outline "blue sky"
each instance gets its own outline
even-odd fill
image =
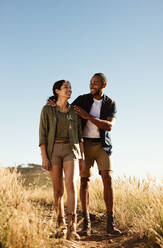
[[[109,82],[105,92],[117,102],[117,119],[113,130],[111,134],[113,146],[113,152],[114,170],[116,174],[143,176],[150,174],[151,176],[162,177],[163,151],[163,134],[162,130],[163,122],[163,100],[162,96],[163,88],[163,74],[162,70],[163,58],[163,34],[162,30],[163,24],[163,0],[157,0],[111,0],[69,0],[49,0],[45,1],[41,0],[30,1],[20,0],[0,0],[0,86],[0,109],[1,117],[0,140],[0,165],[7,166],[24,163],[41,163],[40,151],[38,145],[38,131],[40,112],[47,99],[52,93],[52,84],[59,79],[67,79],[71,82],[73,91],[72,100],[79,95],[89,92],[89,80],[95,72],[103,72],[108,77]]]

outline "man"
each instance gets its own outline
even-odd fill
[[[111,131],[115,118],[116,109],[115,104],[108,96],[104,95],[104,90],[107,84],[107,79],[103,73],[95,73],[90,82],[90,94],[82,95],[75,99],[73,103],[76,113],[79,114],[82,119],[83,132],[84,146],[85,157],[86,163],[86,171],[81,175],[80,196],[84,219],[83,224],[83,228],[80,234],[87,236],[91,234],[91,225],[89,213],[89,192],[90,170],[96,160],[98,167],[100,175],[101,175],[104,188],[104,199],[106,207],[107,215],[107,224],[106,229],[107,233],[114,235],[119,235],[122,233],[114,227],[113,220],[113,193],[111,171],[112,173],[111,160],[111,151],[112,147],[111,142],[109,135],[109,131]]]
[[[109,135],[109,130],[110,132],[114,123],[116,110],[115,102],[110,99],[109,97],[104,94],[104,90],[107,84],[107,80],[106,76],[102,73],[95,73],[90,82],[90,93],[77,97],[73,102],[74,108],[77,114],[82,118],[82,122],[84,145],[85,160],[86,164],[86,168],[85,172],[81,175],[80,194],[81,203],[83,214],[83,228],[79,235],[88,236],[91,234],[91,225],[89,211],[89,185],[91,173],[91,168],[96,160],[98,167],[100,175],[101,175],[104,188],[104,199],[106,207],[107,215],[107,224],[106,229],[107,233],[114,235],[119,235],[122,233],[114,227],[113,218],[113,198],[112,177],[111,156],[112,148],[111,141]]]

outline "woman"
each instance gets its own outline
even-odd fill
[[[49,97],[56,100],[56,106],[54,107],[47,105],[44,106],[41,113],[40,121],[39,138],[40,136],[39,144],[41,149],[42,163],[42,167],[47,170],[49,170],[53,186],[54,196],[55,208],[57,215],[57,232],[56,236],[64,238],[71,239],[79,240],[80,238],[76,231],[76,216],[77,198],[75,180],[75,164],[79,162],[79,168],[81,173],[83,173],[85,166],[84,153],[83,149],[82,136],[81,124],[80,120],[78,116],[75,112],[72,105],[69,105],[68,100],[71,96],[72,91],[71,86],[69,82],[65,80],[61,80],[54,83],[53,88],[53,97]],[[67,193],[68,221],[68,230],[67,228],[64,215],[64,203],[63,196],[64,192],[63,179],[63,170],[65,175],[65,185]]]

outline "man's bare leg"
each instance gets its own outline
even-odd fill
[[[111,234],[114,235],[121,235],[121,231],[115,228],[113,222],[113,191],[112,182],[112,178],[111,173],[113,172],[106,170],[102,171],[101,170],[101,174],[104,188],[104,199],[106,207],[107,215],[107,224],[106,231]]]

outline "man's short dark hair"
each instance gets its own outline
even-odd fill
[[[99,76],[100,77],[103,84],[106,83],[108,82],[106,81],[108,81],[106,76],[102,73],[95,73],[93,77],[95,76]]]

